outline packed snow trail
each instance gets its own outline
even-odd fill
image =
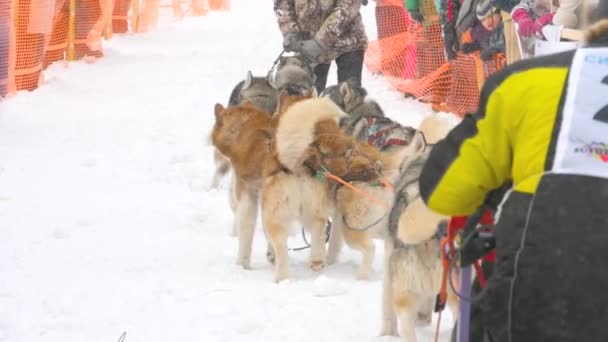
[[[265,258],[265,241],[259,225],[256,234],[250,272],[235,266],[237,241],[229,235],[232,219],[228,203],[226,181],[219,190],[207,191],[212,175],[212,154],[206,138],[213,124],[213,107],[216,102],[226,104],[232,87],[251,70],[257,75],[265,75],[280,51],[281,41],[270,1],[232,0],[232,10],[176,22],[167,21],[154,32],[134,35],[116,35],[105,47],[105,57],[94,64],[72,63],[67,69],[61,62],[51,67],[44,85],[33,93],[22,92],[0,104],[0,330],[0,341],[114,342],[126,331],[126,342],[207,341],[332,341],[399,341],[391,337],[378,338],[380,329],[382,245],[379,240],[373,276],[371,281],[355,281],[355,272],[361,256],[345,247],[338,264],[327,267],[320,275],[308,269],[308,251],[290,252],[291,281],[279,284],[272,283],[272,269]],[[427,106],[405,99],[382,78],[365,72],[364,85],[394,119],[416,126],[430,110]],[[363,9],[366,25],[371,37],[375,37],[373,3]],[[420,341],[432,341],[434,327],[419,329]],[[443,319],[442,338],[447,339],[451,319]],[[289,241],[292,247],[302,246],[298,234]],[[331,67],[329,83],[335,82],[335,70]]]

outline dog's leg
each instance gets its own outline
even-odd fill
[[[283,224],[272,219],[272,214],[264,213],[263,216],[263,224],[270,242],[275,252],[275,263],[274,261],[275,268],[274,281],[279,282],[288,278],[288,257],[287,236],[287,232]]]
[[[257,191],[248,188],[243,184],[239,185],[240,181],[237,181],[237,186],[243,190],[241,191],[237,191],[239,195],[236,214],[238,223],[239,241],[239,247],[237,263],[245,269],[250,269],[251,252],[256,222],[257,221],[258,199],[258,195]]]
[[[274,250],[274,279],[276,283],[288,278],[288,248],[287,244],[288,232],[288,226],[292,221],[292,217],[286,192],[289,193],[289,182],[286,182],[286,178],[279,175],[270,178],[265,181],[262,193],[262,222],[269,244],[269,250]]]
[[[395,309],[399,322],[400,334],[404,342],[416,342],[415,323],[417,316],[417,308],[415,295],[408,293],[395,294],[394,303]]]
[[[238,199],[239,194],[237,193],[237,189],[235,176],[233,176],[231,182],[230,193],[229,200],[231,209],[234,215],[231,236],[236,237],[238,236],[238,221],[236,218]]]
[[[357,272],[357,279],[362,280],[368,279],[372,270],[375,251],[375,247],[369,231],[359,231],[348,229],[344,224],[343,234],[347,244],[352,248],[362,252],[362,261],[358,271]]]
[[[310,260],[311,264],[310,266],[313,271],[321,271],[325,267],[326,261],[325,233],[327,221],[327,217],[321,217],[312,217],[305,220],[304,225],[311,228],[311,249]]]
[[[332,223],[328,245],[327,260],[328,265],[336,263],[339,255],[344,243],[342,228],[343,224],[341,216],[339,214],[334,216]]]
[[[230,160],[224,156],[216,149],[214,149],[214,153],[215,171],[214,176],[208,190],[216,189],[218,187],[221,180],[230,170]]]
[[[276,258],[275,252],[273,247],[269,240],[268,242],[266,256],[269,263],[273,265],[275,264]]]
[[[418,308],[416,322],[417,326],[430,326],[432,322],[432,315],[434,308],[434,297],[430,297],[425,300],[421,301],[420,307]]]
[[[393,303],[393,288],[390,264],[390,258],[393,248],[389,237],[385,242],[385,252],[383,269],[384,273],[383,281],[382,304],[382,325],[381,336],[398,336],[397,329],[397,321]]]

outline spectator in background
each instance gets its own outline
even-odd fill
[[[481,0],[477,2],[476,11],[476,19],[469,31],[464,34],[462,50],[464,53],[468,53],[479,50],[482,60],[486,61],[491,60],[499,53],[504,53],[505,47],[502,20],[500,9],[496,8],[490,0]]]
[[[511,13],[512,19],[516,24],[518,34],[520,38],[522,58],[528,58],[534,56],[534,51],[535,39],[543,37],[542,28],[547,25],[551,24],[555,13],[551,11],[552,9],[550,0],[522,0],[519,4],[514,7]]]
[[[489,17],[482,9],[489,10],[491,5],[494,11],[499,10],[510,13],[512,9],[520,0],[496,0],[492,1],[468,0],[441,0],[441,19],[443,27],[444,42],[446,54],[449,60],[456,58],[456,53],[461,50],[461,43],[466,43],[462,40],[464,34],[473,28],[474,25],[479,25],[480,21],[479,17],[480,15],[486,19],[487,27],[492,27],[497,18],[496,16]],[[504,29],[500,24],[499,31],[491,38],[495,40],[493,44],[501,43],[495,39],[504,34]],[[504,52],[504,38],[500,37],[502,44],[501,48]],[[482,3],[478,11],[478,5]]]

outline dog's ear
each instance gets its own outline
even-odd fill
[[[415,153],[419,153],[423,151],[427,145],[427,143],[423,133],[419,130],[412,139],[410,143]]]
[[[276,89],[276,85],[273,72],[274,71],[270,70],[267,75],[267,79],[266,77],[267,82],[271,87]]]
[[[218,103],[217,102],[214,109],[215,115],[215,116],[216,121],[219,121],[223,112],[225,109],[222,104]]]
[[[248,71],[246,76],[245,83],[243,85],[242,89],[246,89],[250,87],[252,83],[253,79],[253,76],[251,71]]]
[[[352,94],[350,86],[348,83],[349,82],[342,82],[340,85],[339,91],[343,99],[343,103],[349,103],[352,98]]]

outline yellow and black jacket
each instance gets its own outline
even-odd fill
[[[483,312],[483,325],[494,341],[520,342],[525,341],[608,341],[608,201],[608,179],[549,173],[553,165],[569,73],[575,51],[571,51],[520,62],[506,68],[488,79],[482,91],[478,113],[467,117],[435,146],[420,178],[420,193],[430,209],[449,216],[468,215],[481,206],[488,192],[511,180],[514,188],[502,207],[500,218],[496,226],[497,252],[496,268],[488,284],[488,289],[480,305]],[[607,24],[600,36],[607,41]]]

